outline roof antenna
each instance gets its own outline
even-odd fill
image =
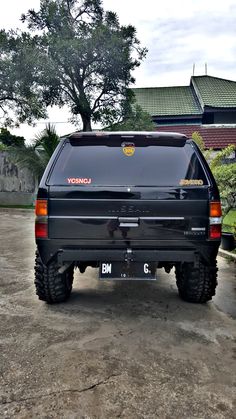
[[[193,75],[194,77],[195,69],[195,63],[193,63]]]
[[[207,63],[205,63],[205,75],[207,75]]]

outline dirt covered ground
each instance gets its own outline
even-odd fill
[[[33,281],[33,268],[35,247],[33,233],[34,215],[31,211],[1,210],[0,215],[1,252],[0,258],[0,418],[100,418],[104,419],[121,418],[135,419],[140,418],[182,419],[187,418],[236,418],[236,292],[235,265],[219,257],[219,285],[217,295],[213,302],[206,305],[194,305],[183,302],[178,298],[173,270],[170,275],[158,270],[158,280],[152,283],[132,282],[98,282],[96,270],[89,269],[82,275],[76,270],[73,294],[69,302],[55,306],[50,306],[36,299]]]

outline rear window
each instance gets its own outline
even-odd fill
[[[134,138],[128,139],[119,137],[114,140],[109,139],[82,139],[66,142],[57,160],[49,181],[49,185],[77,185],[78,187],[89,186],[197,186],[208,184],[204,171],[191,145],[187,143],[184,146],[160,145],[159,140]]]

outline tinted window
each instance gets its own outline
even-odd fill
[[[157,141],[149,140],[144,142],[133,140],[129,141],[120,138],[111,144],[109,141],[101,140],[92,141],[86,140],[66,143],[57,161],[49,182],[50,185],[66,185],[75,184],[82,188],[83,185],[98,186],[176,186],[183,185],[188,186],[206,184],[208,183],[201,165],[191,145],[186,143],[184,147],[156,145]]]

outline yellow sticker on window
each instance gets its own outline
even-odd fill
[[[122,146],[123,153],[127,156],[129,156],[129,157],[134,155],[135,151],[135,145],[132,143],[123,143]]]
[[[179,183],[182,186],[202,186],[204,183],[202,179],[181,179]]]

